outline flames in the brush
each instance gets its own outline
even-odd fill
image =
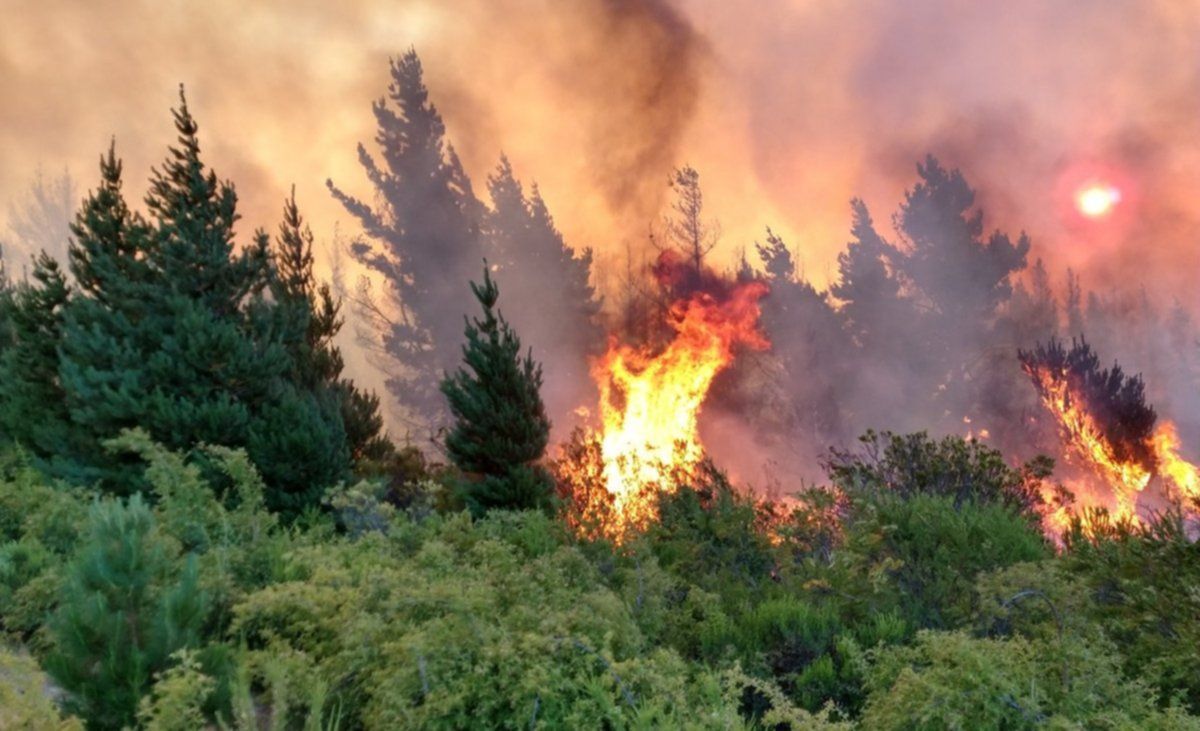
[[[696,269],[669,254],[662,255],[653,270],[664,292],[682,292],[664,311],[671,338],[663,347],[631,346],[611,337],[607,352],[595,362],[591,371],[600,389],[600,431],[560,464],[560,475],[573,484],[571,500],[584,503],[579,512],[591,514],[594,531],[619,539],[630,528],[644,526],[654,515],[657,493],[675,490],[704,457],[698,433],[698,415],[716,375],[731,363],[739,346],[763,350],[770,345],[758,327],[759,301],[768,291],[763,282],[730,282]],[[602,493],[593,488],[598,481],[604,486]]]
[[[1127,377],[1117,365],[1104,370],[1087,342],[1076,341],[1069,350],[1055,340],[1030,352],[1021,352],[1022,366],[1033,382],[1045,407],[1054,415],[1070,460],[1074,460],[1090,474],[1066,483],[1075,497],[1075,513],[1081,508],[1105,508],[1117,519],[1139,521],[1138,499],[1157,476],[1161,479],[1167,497],[1195,501],[1200,498],[1200,470],[1179,455],[1180,443],[1173,422],[1158,421],[1154,410],[1145,403],[1141,377]],[[1047,518],[1052,528],[1061,532],[1073,512],[1070,507],[1060,507]]]

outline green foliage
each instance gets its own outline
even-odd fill
[[[528,727],[633,726],[680,725],[684,719],[698,727],[719,726],[733,717],[716,680],[689,666],[669,651],[648,646],[622,600],[601,585],[598,575],[577,549],[563,546],[561,530],[544,514],[496,512],[477,524],[463,516],[395,526],[386,538],[371,532],[355,542],[341,542],[294,554],[291,572],[297,578],[254,593],[237,607],[236,629],[258,652],[295,653],[311,660],[315,673],[332,688],[347,725],[386,728]]]
[[[271,258],[265,233],[240,248],[235,241],[236,193],[201,162],[198,128],[182,94],[174,120],[179,139],[151,180],[145,216],[132,210],[124,200],[121,163],[111,147],[100,163],[101,181],[76,214],[69,251],[73,288],[53,260],[43,256],[33,271],[34,282],[4,292],[0,308],[0,430],[56,475],[122,495],[144,489],[140,463],[128,454],[106,450],[103,444],[124,429],[141,428],[169,448],[190,449],[204,443],[246,448],[266,479],[268,506],[293,517],[315,506],[326,488],[349,475],[350,460],[386,458],[390,448],[381,437],[378,403],[341,378],[341,358],[330,342],[340,326],[336,301],[312,280],[310,239],[292,200],[287,206],[276,258]]]
[[[1178,708],[1156,709],[1155,694],[1142,682],[1121,677],[1116,659],[1109,648],[1072,643],[1066,650],[1073,662],[1087,671],[1064,682],[1059,669],[1064,647],[1018,638],[1002,640],[973,638],[962,632],[923,632],[912,646],[898,646],[874,652],[868,679],[870,694],[862,720],[865,729],[906,729],[981,728],[1027,729],[1040,728],[1173,729],[1198,728],[1200,721],[1185,716]]]
[[[483,310],[483,317],[468,321],[463,356],[465,365],[442,382],[442,388],[456,421],[446,440],[446,449],[454,464],[468,474],[459,487],[466,503],[476,516],[495,508],[548,508],[552,491],[551,479],[545,469],[534,463],[543,456],[549,437],[550,425],[539,393],[542,383],[541,367],[528,354],[522,359],[520,339],[495,308],[500,294],[485,264],[483,283],[470,285]]]
[[[1089,614],[1122,649],[1126,673],[1156,687],[1163,698],[1180,695],[1193,713],[1200,713],[1200,633],[1200,547],[1181,514],[1171,511],[1141,527],[1099,515],[1090,516],[1088,532],[1078,524],[1068,538],[1068,549],[1062,563],[1085,586],[1092,599],[1087,608]]]
[[[980,475],[938,476],[940,450],[918,450],[932,461],[911,470],[924,487],[882,482],[865,468],[855,491],[809,490],[785,510],[738,491],[712,465],[703,465],[691,483],[660,497],[659,520],[621,545],[576,539],[566,522],[540,511],[446,513],[444,483],[426,476],[397,486],[382,476],[326,492],[342,532],[320,517],[284,527],[265,507],[266,486],[244,451],[212,446],[177,453],[132,430],[106,445],[140,468],[149,498],[103,499],[49,483],[18,456],[4,459],[0,476],[0,621],[7,637],[24,643],[58,682],[38,698],[21,689],[9,705],[53,728],[58,697],[90,727],[273,729],[610,727],[615,728],[1197,728],[1192,703],[1195,549],[1177,519],[1142,529],[1097,521],[1091,534],[1074,533],[1060,556],[1006,497],[986,459]],[[955,479],[993,486],[960,501]],[[18,677],[37,677],[24,659]]]
[[[659,519],[648,528],[647,539],[660,563],[674,574],[691,577],[701,587],[711,591],[720,590],[723,598],[731,604],[741,603],[750,593],[760,591],[763,585],[770,582],[775,568],[775,556],[760,523],[761,515],[753,498],[736,491],[725,476],[708,461],[698,467],[692,484],[660,497],[658,505]]]
[[[1019,562],[1035,560],[1050,555],[1050,548],[1038,529],[1004,506],[972,503],[956,504],[952,498],[932,495],[914,495],[907,499],[885,494],[866,507],[848,528],[847,549],[834,563],[834,571],[849,571],[846,581],[860,584],[865,607],[886,608],[904,617],[911,628],[948,628],[960,626],[973,614],[975,596],[974,585],[977,574]]]
[[[206,721],[203,706],[215,690],[215,681],[203,672],[193,650],[181,650],[172,658],[174,665],[157,675],[151,693],[143,697],[138,707],[137,716],[140,726],[147,731],[190,731],[204,727]]]
[[[293,195],[285,202],[283,219],[272,255],[271,289],[283,317],[293,319],[291,331],[303,335],[290,338],[286,343],[291,359],[295,380],[324,403],[335,405],[340,415],[348,457],[355,462],[386,459],[394,448],[382,434],[383,422],[377,397],[359,390],[351,381],[342,377],[344,360],[334,340],[342,328],[341,301],[335,298],[328,283],[318,283],[313,272],[313,236],[300,214]]]
[[[16,653],[0,644],[0,728],[16,731],[82,731],[83,725],[76,717],[64,717],[54,703],[47,678],[30,657]]]
[[[860,438],[861,448],[857,451],[832,450],[826,464],[830,477],[838,487],[853,496],[891,492],[906,497],[917,494],[929,494],[951,497],[957,505],[969,500],[979,503],[999,503],[1019,510],[1035,521],[1041,500],[1038,486],[1049,474],[1054,464],[1045,458],[1037,458],[1018,470],[1010,468],[1000,452],[973,440],[950,436],[936,441],[923,432],[904,435],[869,431]]]
[[[157,528],[152,512],[137,494],[125,502],[110,499],[96,502],[89,515],[88,531],[68,569],[59,608],[50,624],[55,646],[47,662],[52,676],[69,692],[68,705],[86,718],[90,727],[119,729],[132,719],[141,695],[150,684],[154,673],[166,667],[173,651],[197,644],[207,609],[207,598],[199,587],[198,565],[193,555],[182,561],[174,560],[177,549]]]
[[[63,312],[71,292],[65,274],[55,260],[43,253],[35,261],[31,279],[12,288],[5,286],[0,293],[0,431],[5,438],[25,445],[33,455],[48,464],[70,462],[80,448],[69,427],[69,415],[63,390],[58,378],[57,350],[63,330]]]

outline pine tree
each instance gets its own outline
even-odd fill
[[[324,488],[347,475],[349,456],[339,405],[304,381],[288,347],[304,340],[308,322],[263,297],[272,279],[268,236],[260,233],[240,252],[235,243],[236,195],[231,184],[219,181],[201,162],[197,128],[181,92],[181,106],[174,112],[178,141],[161,169],[155,171],[147,199],[148,221],[130,212],[120,192],[120,166],[111,150],[102,164],[102,183],[77,216],[69,259],[81,290],[65,307],[58,371],[74,430],[90,456],[82,462],[107,489],[122,492],[141,489],[140,473],[129,456],[109,454],[101,445],[125,428],[142,427],[156,440],[173,449],[189,449],[200,443],[246,448],[269,484],[267,501],[271,508],[293,514],[317,503]]]
[[[896,253],[894,248],[877,233],[866,205],[860,198],[851,201],[852,213],[852,240],[838,257],[839,278],[830,288],[831,295],[842,301],[842,310],[852,335],[867,350],[884,350],[876,346],[887,340],[894,320],[903,315],[900,283],[889,269],[890,256]]]
[[[65,168],[58,176],[49,177],[40,168],[21,200],[12,202],[8,207],[8,223],[9,235],[4,242],[4,248],[12,253],[19,252],[33,258],[44,252],[59,261],[63,261],[70,233],[69,224],[78,201],[75,180]]]
[[[702,275],[705,264],[705,258],[715,247],[719,238],[719,231],[715,225],[704,220],[704,202],[698,172],[689,165],[673,171],[669,182],[676,195],[672,208],[673,214],[665,220],[668,242],[685,256],[697,278]]]
[[[539,294],[515,299],[505,310],[507,320],[519,331],[527,344],[537,348],[543,364],[555,377],[545,393],[546,407],[556,423],[566,424],[579,405],[594,400],[595,395],[589,373],[589,359],[606,340],[599,324],[600,300],[590,282],[592,255],[590,248],[577,255],[568,247],[556,226],[536,185],[526,194],[506,158],[502,158],[495,172],[489,177],[488,186],[492,204],[486,219],[486,230],[490,248],[499,259],[498,269],[510,291]]]
[[[313,272],[313,234],[304,223],[295,200],[293,188],[292,196],[285,202],[284,214],[273,253],[274,272],[272,290],[277,303],[296,322],[291,331],[304,334],[288,343],[296,381],[305,388],[334,401],[340,411],[351,459],[356,463],[366,460],[382,460],[392,452],[392,446],[383,434],[383,424],[378,397],[357,388],[350,380],[343,378],[344,360],[334,341],[344,322],[341,313],[342,302],[334,296],[328,283],[318,283]]]
[[[542,457],[548,442],[550,426],[539,392],[542,382],[541,366],[534,361],[530,352],[522,358],[520,339],[496,309],[499,291],[485,264],[483,284],[471,283],[471,288],[483,311],[483,317],[468,320],[465,332],[467,342],[462,349],[464,365],[444,379],[440,387],[456,420],[446,439],[446,451],[455,465],[468,475],[460,490],[466,503],[476,515],[494,508],[518,509],[543,508],[549,504],[553,484],[545,470],[535,463]]]
[[[57,350],[62,339],[63,309],[68,300],[70,291],[64,274],[55,260],[44,252],[35,260],[31,280],[0,291],[0,323],[3,327],[2,346],[0,350],[0,431],[6,439],[21,443],[38,462],[47,465],[69,463],[79,446],[74,442],[63,391],[59,382]]]
[[[1152,470],[1155,465],[1155,458],[1149,445],[1157,418],[1155,410],[1146,403],[1145,386],[1140,374],[1128,377],[1116,361],[1111,368],[1103,368],[1096,353],[1085,340],[1073,340],[1069,350],[1058,339],[1052,339],[1044,345],[1040,343],[1030,350],[1019,352],[1020,362],[1040,393],[1045,388],[1044,375],[1065,380],[1070,396],[1083,400],[1082,406],[1092,415],[1104,439],[1111,448],[1113,459],[1123,462],[1132,460]]]
[[[947,170],[931,155],[923,163],[917,166],[920,182],[908,191],[896,219],[899,231],[903,234],[907,247],[895,260],[896,267],[922,294],[932,312],[942,318],[987,325],[1000,303],[1008,299],[1012,289],[1011,275],[1025,267],[1030,242],[1023,233],[1015,242],[999,231],[983,238],[983,211],[974,209],[975,193],[958,170]]]
[[[58,610],[48,625],[55,644],[46,666],[57,682],[67,691],[68,708],[86,718],[90,729],[115,729],[127,728],[133,721],[139,699],[149,688],[155,673],[166,668],[174,651],[197,644],[207,609],[207,598],[199,587],[198,565],[193,556],[179,562],[156,527],[153,514],[137,494],[124,503],[111,499],[95,503],[90,514],[86,537],[67,571]]]
[[[688,265],[683,271],[687,275],[680,280],[667,283],[660,282],[662,303],[664,309],[672,301],[689,295],[701,286],[706,273],[706,258],[719,242],[720,232],[718,224],[704,219],[704,200],[698,172],[689,165],[673,171],[668,182],[674,193],[670,214],[663,219],[665,234],[661,242],[652,236],[652,244],[664,251],[669,251],[684,258]]]
[[[771,289],[763,303],[762,326],[772,344],[771,353],[778,361],[782,371],[780,387],[786,395],[789,427],[800,430],[809,444],[825,444],[840,437],[841,419],[836,390],[843,381],[847,345],[841,318],[830,302],[827,294],[818,291],[798,273],[794,258],[782,239],[768,228],[766,242],[754,245],[765,270],[765,280]]]
[[[385,351],[415,376],[392,375],[386,384],[397,400],[415,412],[417,422],[436,431],[446,422],[445,405],[437,389],[441,374],[456,364],[459,318],[465,314],[456,283],[469,280],[484,251],[480,227],[483,210],[452,147],[446,143],[444,121],[429,99],[419,58],[413,49],[391,63],[391,81],[387,97],[374,102],[373,109],[378,127],[375,139],[381,151],[381,161],[376,161],[360,143],[357,154],[379,202],[375,207],[347,194],[328,180],[329,190],[359,222],[375,245],[357,244],[352,251],[360,261],[383,277],[391,295],[391,317],[380,337]]]

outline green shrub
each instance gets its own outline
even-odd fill
[[[142,698],[136,715],[140,725],[145,731],[191,731],[205,727],[206,720],[204,707],[215,690],[215,681],[203,672],[194,652],[190,650],[182,650],[173,656],[174,665],[156,675],[155,681],[150,693]]]
[[[84,725],[76,718],[63,716],[52,700],[52,692],[48,680],[30,657],[14,652],[0,645],[0,729],[39,731],[80,731]]]
[[[1157,688],[1164,699],[1180,693],[1193,713],[1200,712],[1200,591],[1200,545],[1189,532],[1188,524],[1179,513],[1169,512],[1141,526],[1094,516],[1087,533],[1078,528],[1068,539],[1068,549],[1063,558],[1064,568],[1080,579],[1090,595],[1089,614],[1122,649],[1125,671],[1132,677],[1141,677]]]
[[[176,545],[157,530],[153,514],[139,495],[132,496],[127,502],[111,499],[97,501],[90,510],[87,532],[67,571],[58,609],[50,624],[54,645],[46,667],[68,693],[68,707],[81,714],[92,728],[118,729],[132,720],[139,701],[156,672],[168,667],[173,651],[198,644],[198,634],[205,617],[207,599],[199,588],[198,566],[194,556],[179,560]]]
[[[826,469],[834,483],[852,496],[868,495],[886,492],[904,497],[916,495],[934,495],[952,498],[956,506],[968,501],[978,503],[1000,503],[1016,509],[1036,523],[1041,499],[1040,484],[1050,473],[1054,463],[1046,457],[1036,458],[1018,470],[1009,467],[1000,452],[976,441],[950,435],[936,442],[924,432],[902,435],[869,431],[859,439],[861,446],[858,451],[831,450],[826,462]]]
[[[867,683],[869,694],[861,726],[872,729],[1001,729],[1070,728],[1137,729],[1200,729],[1200,720],[1187,717],[1176,707],[1161,711],[1156,707],[1156,694],[1142,682],[1121,677],[1112,648],[1073,642],[1064,647],[1021,638],[999,639],[975,638],[961,632],[921,631],[912,646],[895,646],[873,652]],[[1064,650],[1084,672],[1064,679],[1061,673],[1061,661]]]

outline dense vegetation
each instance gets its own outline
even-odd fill
[[[7,461],[0,484],[0,626],[12,648],[3,653],[6,722],[70,729],[74,713],[90,728],[197,728],[208,723],[233,728],[691,727],[696,728],[1200,728],[1200,692],[1198,550],[1170,515],[1147,530],[1112,524],[1093,537],[1073,533],[1059,554],[1043,537],[1027,499],[1032,474],[1009,470],[988,448],[954,439],[874,435],[859,455],[839,454],[830,470],[841,491],[813,490],[791,507],[759,503],[740,494],[710,465],[693,484],[661,499],[661,521],[623,545],[577,539],[545,511],[490,510],[480,519],[454,508],[447,474],[430,474],[409,485],[404,506],[384,499],[386,484],[370,480],[327,493],[328,513],[286,526],[266,507],[263,481],[242,450],[213,447],[180,454],[134,430],[109,446],[139,464],[149,491],[125,498],[49,480],[20,454]],[[36,662],[56,681],[49,694]]]
[[[1200,549],[1179,511],[1138,526],[1095,516],[1053,543],[1040,522],[1047,459],[1013,468],[998,451],[968,439],[867,432],[856,449],[826,454],[826,483],[779,503],[752,498],[707,461],[657,501],[658,520],[617,544],[581,528],[570,487],[545,464],[549,429],[540,365],[516,334],[525,325],[561,342],[552,367],[577,368],[582,344],[598,341],[589,259],[567,250],[535,188],[527,195],[504,162],[489,182],[495,208],[480,212],[421,82],[419,61],[411,53],[394,63],[390,102],[376,104],[387,171],[361,156],[381,194],[379,211],[333,189],[383,248],[355,247],[362,262],[392,277],[393,293],[414,309],[385,330],[385,344],[410,367],[387,385],[438,424],[450,464],[436,465],[383,435],[378,400],[347,381],[337,346],[341,302],[313,275],[312,242],[294,199],[286,200],[280,233],[235,246],[236,193],[202,164],[197,127],[183,99],[174,117],[179,141],[153,176],[143,215],[127,205],[115,150],[102,157],[100,182],[75,217],[66,265],[43,255],[27,280],[3,288],[0,313],[0,728],[69,729],[713,728],[828,729],[999,728],[1200,729]],[[956,217],[971,203],[965,183],[930,159],[903,210],[913,245],[893,270],[861,204],[840,285],[849,331],[812,287],[798,280],[787,247],[773,234],[758,250],[777,295],[763,316],[773,322],[804,321],[808,338],[847,337],[885,353],[899,336],[874,299],[899,295],[898,272],[928,295],[940,323],[959,307],[937,250],[937,201],[949,198],[959,239],[979,243],[980,221]],[[968,318],[982,322],[1011,291],[1007,275],[1023,264],[1028,242],[997,235],[987,245],[990,274],[970,289]],[[714,242],[701,225],[698,174],[686,167],[672,179],[680,195],[669,243],[700,262]],[[964,358],[944,322],[923,346],[934,360]],[[500,293],[547,284],[546,299],[519,301],[511,325]],[[811,351],[784,340],[775,355],[799,371],[811,366]],[[596,456],[581,431],[566,453]],[[486,250],[501,256],[470,289]],[[427,267],[450,249],[450,277]],[[417,208],[427,215],[419,226],[404,221]],[[548,310],[571,319],[538,320]]]

